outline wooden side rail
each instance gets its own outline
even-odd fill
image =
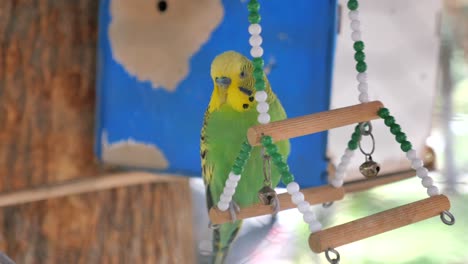
[[[344,188],[335,188],[331,186],[321,186],[314,188],[310,188],[302,190],[306,200],[311,204],[317,204],[340,200],[344,197]],[[237,219],[243,219],[263,215],[272,214],[273,210],[271,206],[260,204],[256,204],[249,207],[241,208],[239,213],[237,215]],[[211,208],[209,212],[209,217],[212,224],[220,224],[225,223],[231,221],[231,217],[229,211],[221,211],[216,208]],[[284,210],[294,208],[297,206],[291,202],[291,196],[287,193],[277,194],[280,202],[280,210]]]
[[[412,203],[398,207],[369,216],[311,234],[309,238],[309,245],[313,252],[318,253],[324,252],[329,248],[334,248],[376,235],[401,227],[436,216],[446,210],[450,210],[450,203],[447,197],[443,195],[437,195]]]
[[[413,177],[417,174],[414,169],[410,169],[408,170],[386,174],[370,179],[362,179],[346,182],[343,186],[346,193],[352,193],[365,191],[370,189],[388,184],[393,183]]]
[[[380,101],[372,101],[374,102],[365,103],[318,113],[274,122],[264,125],[259,125],[249,128],[247,135],[248,140],[251,145],[260,145],[260,140],[263,135],[270,135],[275,141],[279,141],[287,139],[306,135],[361,122],[368,121],[379,118],[377,111],[384,106]]]

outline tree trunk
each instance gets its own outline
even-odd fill
[[[96,50],[98,1],[92,0],[55,1],[51,0],[1,0],[0,8],[0,192],[12,191],[79,177],[96,177],[104,171],[95,160],[93,152],[95,95]],[[190,192],[187,180],[174,182],[149,184],[54,199],[18,206],[0,208],[0,249],[19,264],[38,263],[87,263],[191,263],[194,258],[191,224]]]

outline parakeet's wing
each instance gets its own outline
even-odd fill
[[[206,189],[206,201],[208,211],[213,205],[213,200],[211,196],[210,185],[212,178],[214,170],[214,164],[209,163],[207,158],[209,154],[208,152],[207,141],[206,128],[209,115],[208,109],[204,115],[204,119],[201,134],[200,152],[202,168],[202,175],[203,179]]]

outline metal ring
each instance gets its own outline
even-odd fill
[[[440,214],[440,217],[443,223],[447,225],[453,225],[455,222],[455,218],[449,211],[445,210]],[[448,221],[446,218],[447,216],[449,219]]]
[[[209,223],[208,228],[212,230],[216,230],[219,229],[220,225],[218,224],[214,224],[210,222]]]
[[[372,129],[373,129],[372,125],[370,121],[366,122],[363,122],[359,124],[359,127],[361,135],[366,136],[371,134],[372,133]],[[367,131],[366,129],[367,126]]]
[[[369,156],[373,154],[375,150],[375,139],[372,133],[367,134],[369,135],[372,141],[372,148],[370,152],[368,153],[365,152],[362,148],[361,144],[362,140],[360,140],[358,145],[360,150],[364,155]]]
[[[333,248],[329,248],[325,251],[325,255],[330,264],[338,264],[340,261],[340,255],[338,251]],[[335,258],[331,258],[329,254],[330,252],[334,254],[336,256]]]
[[[330,207],[335,203],[333,201],[329,201],[331,202],[322,203],[322,207],[324,208],[328,208]]]

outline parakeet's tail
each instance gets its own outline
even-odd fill
[[[234,223],[227,223],[223,224],[217,229],[213,231],[213,253],[212,264],[224,264],[231,245],[238,233],[242,223],[242,221],[237,221]]]

